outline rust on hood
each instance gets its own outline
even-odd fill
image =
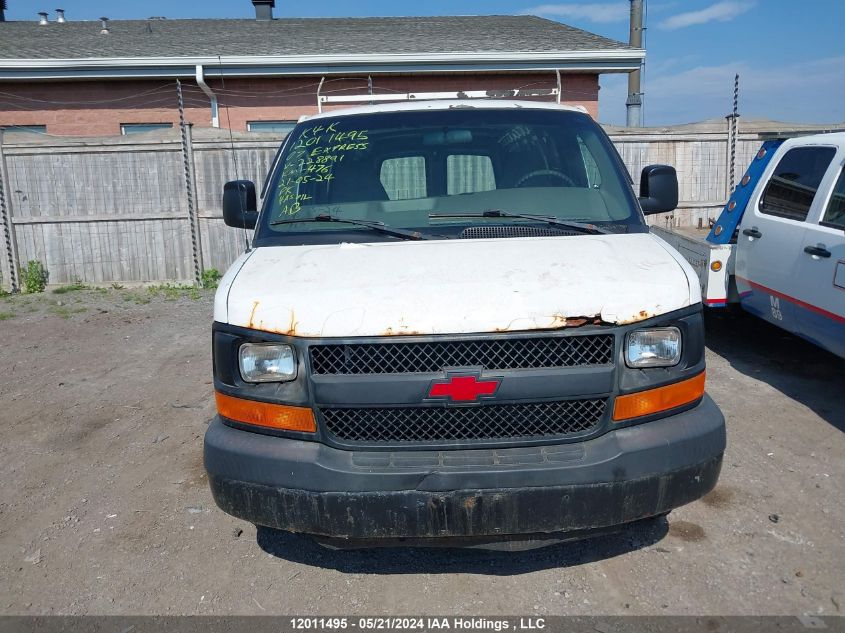
[[[291,310],[290,315],[290,320],[288,330],[284,334],[292,336],[296,335],[296,328],[298,323],[295,319],[295,314],[293,310]]]
[[[293,336],[297,334],[297,329],[298,323],[295,318],[295,313],[292,309],[290,312],[290,318],[287,329],[280,329],[264,328],[260,326],[259,329],[282,335]]]
[[[265,326],[263,318],[256,325],[255,320],[256,312],[260,301],[254,301],[247,326],[248,328],[282,335],[295,336],[297,333],[298,320],[296,322],[295,313],[292,309],[290,312],[290,318],[287,329],[274,328]]]
[[[553,329],[559,328],[580,327],[587,324],[591,324],[595,325],[606,324],[599,316],[583,316],[569,317],[559,314],[554,314],[552,324],[550,327]]]
[[[248,322],[247,327],[251,329],[255,329],[254,319],[256,311],[260,302],[256,300],[253,302],[253,306],[250,314]]]
[[[614,324],[603,320],[600,315],[571,317],[556,313],[551,316],[551,322],[549,325],[540,327],[524,327],[520,322],[527,320],[523,318],[514,319],[504,327],[495,328],[494,332],[529,331],[553,329],[574,328],[580,327],[588,324],[593,325],[614,325]],[[515,323],[520,323],[518,327],[514,327]]]
[[[385,330],[380,333],[380,336],[408,336],[421,335],[426,334],[423,332],[409,329],[408,326],[400,326],[398,331],[392,327],[388,326]]]
[[[640,310],[638,314],[634,318],[621,320],[617,321],[619,325],[622,325],[639,322],[651,318],[661,313],[657,312],[653,314],[645,310]]]

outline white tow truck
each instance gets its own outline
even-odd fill
[[[713,226],[705,229],[651,227],[652,232],[670,244],[684,256],[698,274],[704,305],[715,309],[734,304],[841,357],[845,357],[845,168],[845,133],[830,133],[789,139],[765,141]]]

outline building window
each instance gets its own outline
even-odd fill
[[[125,123],[120,126],[122,135],[126,135],[142,133],[156,130],[167,129],[171,129],[174,125],[171,123]]]
[[[273,121],[251,121],[247,122],[247,129],[251,132],[265,132],[281,134],[287,134],[292,131],[296,124],[296,121],[284,120],[277,120]]]
[[[7,133],[18,133],[18,132],[47,134],[47,129],[46,125],[10,125],[1,127]]]

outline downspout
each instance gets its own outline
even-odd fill
[[[219,128],[218,103],[217,97],[207,84],[204,78],[203,66],[201,64],[197,64],[195,77],[198,85],[210,100],[211,105],[212,127]]]
[[[557,89],[556,102],[559,106],[561,104],[562,94],[562,81],[561,76],[560,69],[556,69],[556,87]]]

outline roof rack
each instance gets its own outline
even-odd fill
[[[322,113],[323,104],[342,103],[351,104],[360,103],[373,104],[381,102],[403,101],[474,99],[510,99],[546,97],[555,97],[556,103],[561,104],[562,91],[560,70],[556,70],[556,80],[557,85],[553,88],[538,88],[528,87],[512,89],[473,90],[461,91],[425,92],[414,92],[374,93],[372,77],[367,76],[368,86],[367,94],[326,95],[321,93],[326,77],[322,77],[317,90],[317,100],[318,112]]]

